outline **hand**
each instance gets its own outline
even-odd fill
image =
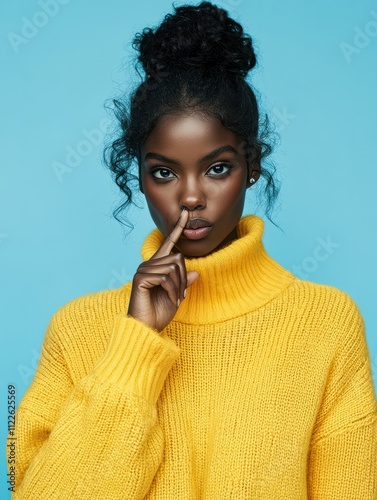
[[[191,285],[199,276],[199,272],[193,271],[187,273],[183,255],[179,253],[169,254],[179,238],[189,218],[189,212],[183,208],[181,216],[172,232],[167,237],[154,255],[147,261],[140,264],[133,278],[130,300],[127,314],[145,323],[152,328],[161,331],[168,325],[173,318],[180,303],[184,298],[185,289]]]

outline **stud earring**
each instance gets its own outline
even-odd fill
[[[252,184],[256,181],[255,180],[252,176],[250,179],[250,183]]]

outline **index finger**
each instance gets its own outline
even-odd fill
[[[183,209],[180,217],[178,220],[176,225],[173,230],[166,238],[162,244],[153,257],[159,257],[168,256],[181,235],[183,230],[184,229],[189,217],[189,212],[185,209]]]

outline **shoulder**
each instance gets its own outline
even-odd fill
[[[119,288],[113,289],[103,290],[83,295],[75,298],[62,305],[53,315],[50,320],[49,327],[57,333],[62,332],[73,331],[79,329],[89,330],[93,327],[94,329],[98,328],[101,324],[106,325],[112,321],[116,315],[127,311],[131,288],[131,283],[128,283]]]
[[[334,286],[298,279],[293,281],[284,294],[284,303],[280,305],[279,314],[283,314],[284,310],[289,318],[289,330],[296,332],[299,337],[304,339],[315,357],[321,352],[325,354],[328,359],[340,359],[340,364],[345,363],[347,359],[353,359],[359,367],[368,358],[368,347],[365,324],[364,320],[358,305],[350,294]]]
[[[41,364],[46,363],[50,366],[54,366],[56,370],[60,370],[61,376],[67,376],[73,382],[78,381],[91,371],[93,365],[102,355],[110,337],[115,317],[120,314],[126,314],[129,299],[131,284],[126,284],[117,289],[104,290],[79,296],[63,304],[52,316],[46,329],[42,345],[41,356]]]
[[[363,318],[358,305],[352,296],[348,293],[334,286],[317,283],[297,278],[287,290],[286,299],[288,302],[295,305],[298,312],[312,318],[318,323],[330,323],[334,327],[338,326],[340,328],[345,325],[353,325],[359,328],[364,328],[364,323]]]

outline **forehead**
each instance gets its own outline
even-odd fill
[[[161,118],[147,139],[142,147],[143,152],[153,151],[172,150],[170,151],[188,150],[193,154],[198,153],[198,157],[204,151],[226,144],[230,144],[236,148],[241,141],[236,134],[224,127],[218,118],[196,113],[190,114],[182,114],[166,115]]]

